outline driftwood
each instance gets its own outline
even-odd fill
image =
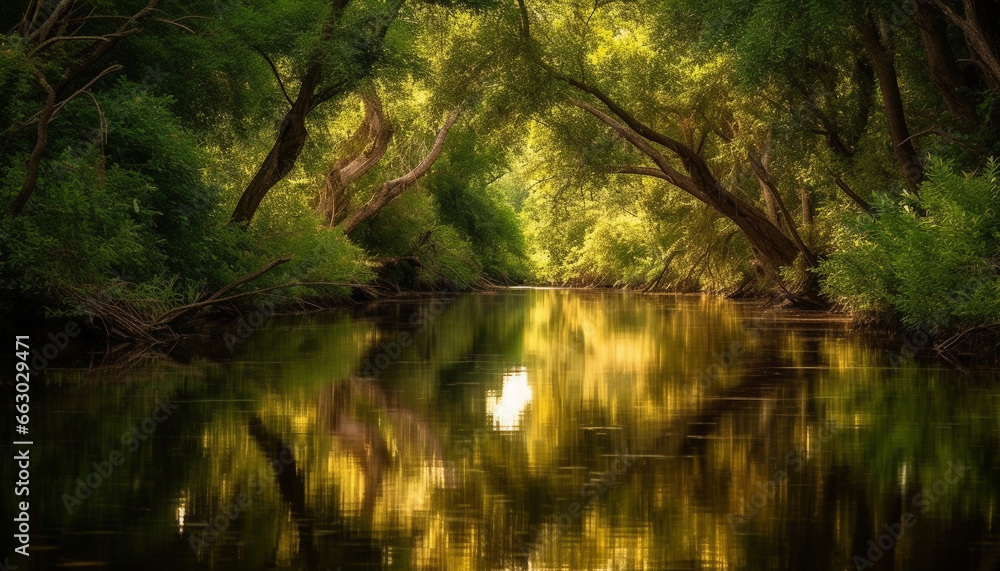
[[[292,258],[281,258],[271,262],[264,267],[221,288],[206,299],[175,308],[161,315],[155,320],[154,325],[167,325],[183,315],[192,311],[229,300],[233,299],[232,297],[228,298],[222,297],[227,293],[240,286],[257,279],[278,266],[288,262]]]

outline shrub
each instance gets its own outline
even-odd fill
[[[848,217],[840,241],[840,250],[819,266],[823,290],[852,312],[865,315],[894,315],[910,326],[944,326],[975,325],[1000,322],[1000,280],[998,273],[1000,250],[1000,163],[992,160],[979,174],[960,174],[948,163],[934,161],[928,171],[928,179],[922,186],[920,199],[909,201],[880,196],[876,202],[877,216],[857,215]]]

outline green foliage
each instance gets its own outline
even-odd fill
[[[413,188],[381,210],[378,215],[364,222],[352,234],[352,238],[378,259],[383,260],[381,279],[417,289],[450,285],[466,289],[475,282],[482,269],[471,244],[456,229],[441,223],[435,202],[428,193]]]
[[[878,217],[862,215],[848,219],[840,249],[820,266],[823,288],[851,311],[862,313],[892,312],[908,325],[928,327],[996,323],[1000,318],[1000,165],[992,160],[981,173],[970,175],[958,174],[948,163],[936,162],[929,172],[929,179],[921,188],[921,200],[908,204],[882,196],[877,205]]]
[[[794,227],[822,264],[825,291],[855,312],[899,314],[906,322],[979,323],[996,319],[996,167],[983,159],[997,151],[997,94],[981,71],[966,65],[966,93],[981,122],[973,127],[955,121],[932,82],[920,34],[892,0],[825,1],[731,0],[652,2],[528,1],[529,41],[517,3],[492,0],[355,0],[339,13],[329,1],[162,0],[155,15],[136,23],[114,48],[60,89],[59,101],[75,94],[50,123],[37,186],[21,216],[0,220],[0,287],[56,311],[78,310],[80,295],[98,292],[152,313],[198,298],[283,257],[290,260],[242,289],[297,283],[379,283],[405,287],[469,286],[480,280],[734,292],[761,291],[780,277],[790,287],[810,285],[804,257],[780,269],[749,247],[753,234],[719,213],[710,200],[671,185],[661,163],[573,101],[580,98],[628,123],[623,115],[566,77],[599,88],[637,121],[694,151],[725,190],[762,214],[751,224],[772,224],[789,238]],[[46,90],[77,63],[88,40],[56,41],[42,49],[16,32],[0,38],[0,206],[6,209],[23,183]],[[424,158],[445,113],[462,110],[441,155],[425,177],[347,236],[313,212],[327,172],[366,141],[351,139],[362,123],[361,92],[377,93],[394,132],[384,157],[336,200],[356,209],[387,181],[408,172]],[[899,197],[902,182],[875,73],[858,33],[868,17],[887,21],[882,40],[892,53],[913,142],[922,156],[941,156],[916,204]],[[228,225],[230,211],[266,159],[308,71],[320,69],[316,109],[309,109],[304,141],[281,156],[280,175],[247,229]],[[145,5],[143,1],[78,0],[74,35],[107,34]],[[343,295],[347,288],[314,285],[280,291],[289,300]],[[787,212],[780,212],[749,165],[748,154],[760,157]],[[857,209],[844,187],[877,205],[879,217],[843,216],[844,209]],[[945,20],[956,62],[973,59],[958,27]],[[688,175],[691,164],[667,145],[651,144],[671,168]],[[4,5],[0,17],[12,29],[22,8]],[[965,286],[961,299],[941,297]],[[110,75],[88,84],[105,67]]]
[[[57,303],[71,290],[99,279],[108,280],[120,276],[131,281],[151,278],[162,271],[165,257],[157,246],[158,239],[149,232],[154,212],[137,205],[147,204],[154,189],[147,179],[136,173],[114,166],[102,174],[97,168],[78,168],[73,175],[47,185],[46,193],[33,203],[30,215],[3,219],[4,244],[3,275],[7,288],[17,287],[24,293],[54,296]],[[12,169],[4,183],[17,181],[23,173]]]
[[[522,282],[528,278],[524,238],[515,212],[502,189],[498,188],[500,175],[508,168],[503,152],[497,148],[477,149],[477,134],[470,128],[457,127],[452,129],[445,152],[435,164],[434,172],[427,177],[424,183],[434,197],[441,220],[455,229],[464,240],[468,242],[488,278],[510,282]]]

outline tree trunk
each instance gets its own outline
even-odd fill
[[[770,195],[772,199],[777,205],[795,244],[809,266],[814,268],[816,264],[815,257],[805,244],[794,225],[794,222],[780,195],[766,166],[760,158],[751,152],[748,152],[748,160],[766,195]]]
[[[703,159],[681,143],[656,132],[637,121],[612,102],[613,107],[627,117],[631,124],[627,127],[588,103],[571,99],[573,104],[601,120],[654,161],[658,168],[638,167],[619,169],[621,173],[646,175],[663,179],[692,195],[732,221],[749,241],[757,257],[773,270],[793,263],[799,252],[795,243],[790,239],[757,208],[728,191],[714,176]],[[686,158],[681,160],[690,176],[685,176],[671,166],[668,161],[645,140],[653,137],[670,142],[676,154],[685,153]],[[638,134],[640,129],[650,137]]]
[[[37,79],[46,91],[46,100],[37,125],[36,134],[36,143],[28,159],[26,177],[21,189],[10,206],[10,215],[19,216],[36,187],[39,173],[40,163],[48,142],[48,129],[56,108],[56,93],[43,76],[39,75]]]
[[[939,9],[932,5],[916,2],[917,8],[915,18],[922,43],[926,54],[931,81],[942,98],[949,112],[965,133],[973,132],[978,125],[978,119],[975,107],[962,91],[966,85],[947,37],[946,21]]]
[[[775,225],[780,227],[781,223],[780,213],[774,197],[762,178],[758,175],[757,177],[765,203],[766,211],[768,219]],[[758,158],[765,171],[768,168],[769,156],[765,153]]]
[[[260,204],[269,191],[290,172],[304,147],[307,135],[306,122],[307,114],[311,110],[314,93],[320,74],[319,64],[314,64],[305,77],[293,105],[286,113],[277,133],[276,139],[269,153],[242,194],[238,203],[231,216],[230,223],[250,223]]]
[[[813,214],[809,191],[805,185],[800,185],[798,188],[800,200],[800,205],[803,228],[811,237],[813,226]]]
[[[529,55],[540,66],[557,79],[600,100],[624,125],[585,101],[571,100],[573,104],[593,115],[609,126],[654,161],[658,168],[640,167],[619,171],[655,176],[663,179],[694,196],[731,220],[747,238],[757,257],[773,269],[793,263],[799,252],[795,244],[757,208],[729,192],[714,176],[704,159],[694,150],[680,142],[656,131],[639,121],[599,89],[554,69],[531,51],[530,36],[530,20],[524,0],[517,0],[521,17],[520,34],[528,45]],[[678,157],[689,176],[683,176],[649,143],[661,145]]]
[[[868,14],[855,23],[864,48],[872,64],[878,78],[886,112],[893,149],[901,168],[906,185],[912,193],[919,195],[919,186],[924,178],[923,168],[910,137],[896,71],[893,53],[883,45],[878,27]]]
[[[312,62],[302,77],[298,94],[279,127],[275,142],[267,156],[244,191],[230,218],[230,223],[249,224],[267,193],[290,172],[304,147],[307,135],[306,122],[308,114],[316,107],[334,97],[343,94],[349,84],[345,79],[318,91],[323,77],[323,63],[327,56],[322,51],[326,43],[336,33],[344,12],[351,0],[330,0],[330,11],[321,28],[318,46],[312,55]],[[398,3],[391,18],[383,22],[375,31],[376,37],[381,41],[398,11]]]
[[[376,95],[362,95],[365,107],[365,118],[356,132],[346,144],[342,155],[333,165],[324,178],[324,184],[317,203],[317,210],[324,218],[328,226],[333,226],[342,221],[347,214],[351,196],[347,191],[349,186],[378,163],[384,155],[393,134],[393,127],[386,119],[380,101]]]
[[[997,45],[998,39],[995,20],[987,20],[991,15],[994,19],[998,13],[996,3],[983,0],[962,0],[964,11],[964,17],[960,15],[942,0],[933,0],[934,4],[957,26],[962,30],[970,50],[975,57],[985,80],[992,90],[1000,91],[1000,49]]]
[[[459,115],[458,111],[451,112],[436,137],[431,150],[425,158],[412,170],[403,176],[384,183],[374,194],[368,202],[355,211],[350,213],[339,226],[346,235],[353,230],[363,221],[375,215],[390,202],[399,196],[424,176],[439,157],[442,151],[448,132],[457,120]]]

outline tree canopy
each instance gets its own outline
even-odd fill
[[[850,0],[845,2],[769,0],[27,0],[0,7],[0,177],[2,181],[0,279],[8,314],[44,306],[47,312],[99,315],[128,336],[128,323],[155,326],[233,296],[272,296],[277,303],[307,304],[376,288],[414,289],[520,283],[626,287],[648,291],[707,291],[735,295],[779,294],[793,304],[900,318],[909,323],[996,324],[1000,311],[997,156],[1000,152],[1000,3],[996,0]]]

